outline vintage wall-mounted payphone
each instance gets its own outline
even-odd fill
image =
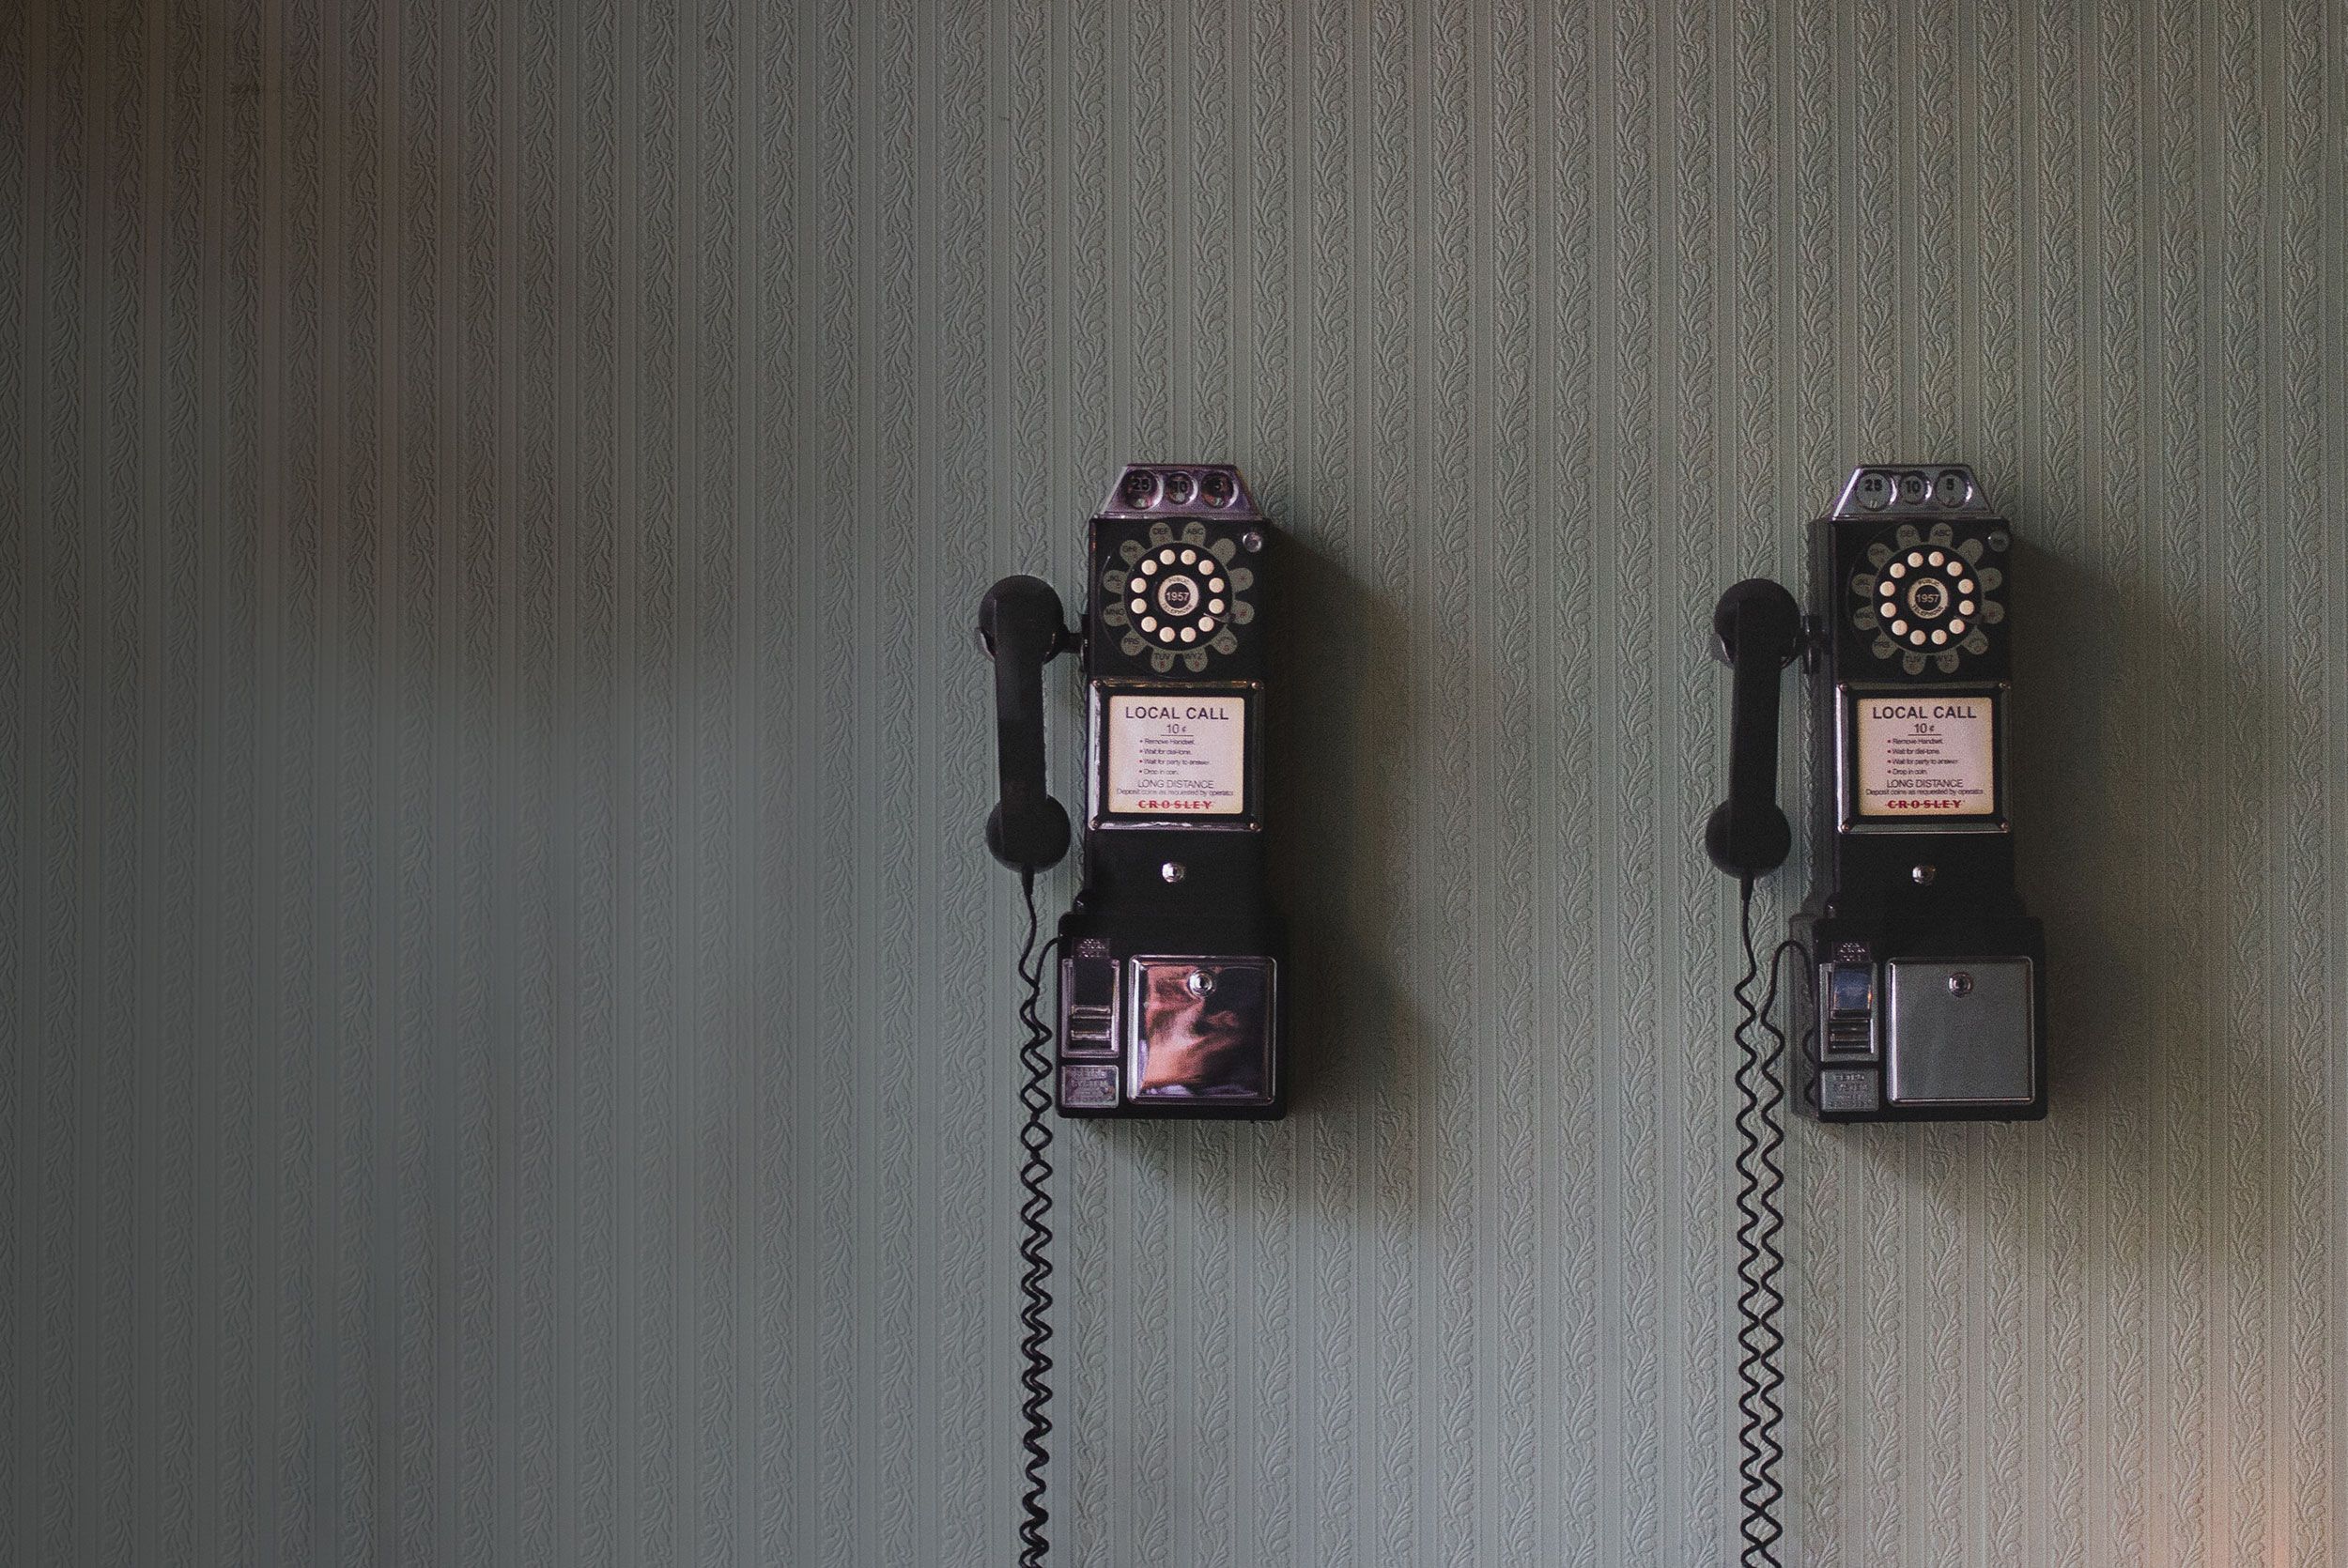
[[[1038,577],[1001,579],[982,598],[977,634],[995,669],[999,797],[985,824],[988,849],[1021,876],[1028,924],[1018,969],[1027,986],[1022,1203],[1024,1488],[1019,1563],[1033,1568],[1047,1551],[1043,1485],[1049,1406],[1049,1109],[1070,1117],[1272,1118],[1285,1111],[1284,930],[1267,889],[1263,756],[1268,724],[1263,597],[1273,531],[1235,467],[1146,463],[1123,468],[1088,528],[1087,606],[1078,630],[1066,628],[1059,596]],[[1080,891],[1040,952],[1033,880],[1067,853],[1070,817],[1046,790],[1043,667],[1068,648],[1079,650],[1085,682],[1086,741]],[[1058,952],[1058,1008],[1047,1022],[1041,994],[1053,952]]]
[[[1061,647],[1080,648],[1086,686],[1086,776],[1079,894],[1058,926],[1059,1000],[1052,1091],[1063,1115],[1272,1118],[1283,1111],[1282,927],[1268,899],[1262,773],[1267,717],[1262,568],[1273,534],[1236,469],[1221,465],[1150,465],[1124,468],[1089,528],[1087,608],[1080,632],[1063,629],[1058,596],[1035,577],[1005,578],[982,601],[980,634],[996,663],[1002,793],[987,830],[996,858],[1029,875],[1057,861],[1068,843],[1067,816],[1043,790],[1041,668]]]
[[[1772,1020],[1781,960],[1796,958],[1792,1098],[1805,1115],[1829,1122],[2041,1118],[2047,1111],[2044,935],[2016,891],[2010,753],[2013,531],[1961,465],[1889,465],[1854,469],[1829,514],[1811,525],[1809,614],[1773,579],[1749,578],[1723,592],[1711,621],[1718,656],[1734,669],[1729,795],[1707,822],[1705,847],[1717,867],[1739,880],[1744,973],[1738,981],[1739,1280],[1743,1536],[1745,1568],[1774,1568],[1777,1539],[1780,1313],[1781,1056],[1788,1037]],[[1781,671],[1799,661],[1816,719],[1808,776],[1815,849],[1811,886],[1787,936],[1764,964],[1752,930],[1753,885],[1790,853],[1792,828],[1775,801]]]
[[[1792,837],[1774,797],[1779,670],[1799,659],[1817,718],[1808,781],[1816,848],[1810,892],[1792,927],[1811,970],[1796,992],[1796,1106],[1826,1121],[2036,1118],[2046,1115],[2044,937],[2016,891],[2010,772],[2012,527],[1990,507],[1966,468],[1941,465],[1859,468],[1830,512],[1812,526],[1810,616],[1774,580],[1751,578],[1723,593],[1713,621],[1722,658],[1735,669],[1730,796],[1707,822],[1707,848],[1719,867],[1749,883],[1783,863]]]

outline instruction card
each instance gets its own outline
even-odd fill
[[[1996,816],[1995,698],[1986,695],[1861,697],[1855,699],[1858,798],[1855,804],[1861,818]]]
[[[1233,816],[1245,812],[1245,766],[1246,697],[1229,693],[1127,693],[1107,695],[1107,809],[1114,813],[1157,816]]]

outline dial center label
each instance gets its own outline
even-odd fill
[[[1918,617],[1928,620],[1938,618],[1948,608],[1949,597],[1946,586],[1936,578],[1919,578],[1909,589],[1908,607]]]
[[[1159,590],[1159,606],[1168,614],[1179,617],[1187,616],[1197,607],[1199,596],[1197,584],[1188,576],[1175,576],[1164,579]]]
[[[1995,698],[1978,696],[1861,698],[1855,700],[1859,816],[1872,818],[1990,816],[1996,813]]]
[[[1121,693],[1108,697],[1107,810],[1117,813],[1174,817],[1240,815],[1245,811],[1245,759],[1246,697],[1225,693]]]

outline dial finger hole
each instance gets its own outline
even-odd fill
[[[1135,598],[1130,602],[1129,607],[1133,613],[1139,614],[1145,610],[1146,607],[1145,601],[1139,598]]]
[[[1924,558],[1922,550],[1910,550],[1906,559],[1905,563],[1908,568],[1921,567],[1924,562]]]
[[[1198,631],[1197,627],[1185,627],[1181,630],[1181,640],[1186,644],[1197,641]]]
[[[1887,569],[1890,577],[1897,578],[1905,576],[1907,571],[1907,563],[1894,561]]]
[[[1976,585],[1971,578],[1960,578],[1957,586],[1960,593],[1969,595],[1974,592]]]
[[[1935,630],[1931,635],[1931,641],[1937,646],[1945,644],[1949,639],[1949,633],[1944,630]]]
[[[1961,636],[1966,630],[1966,622],[1961,619],[1952,619],[1948,629],[1951,636]]]
[[[1911,644],[1922,646],[1926,640],[1926,634],[1920,628],[1908,632],[1908,639]]]
[[[1937,549],[1930,552],[1926,558],[1927,563],[1937,567],[1942,565],[1946,558],[1942,552]]]
[[[1960,615],[1970,615],[1975,608],[1973,601],[1970,599],[1960,600],[1956,612]]]
[[[1891,623],[1891,630],[1894,636],[1906,636],[1909,628],[1908,623],[1901,619],[1895,619]]]
[[[1224,600],[1218,598],[1210,599],[1207,608],[1210,615],[1218,615],[1222,613],[1225,607]]]
[[[1157,629],[1157,622],[1153,616],[1144,615],[1140,621],[1140,624],[1143,631],[1150,632]]]
[[[1159,565],[1157,559],[1152,558],[1144,561],[1140,566],[1140,571],[1145,575],[1151,575],[1157,572]]]
[[[1157,634],[1161,641],[1169,643],[1175,640],[1176,635],[1175,628],[1169,626],[1160,627]]]
[[[1197,558],[1196,550],[1191,548],[1184,548],[1180,553],[1180,561],[1184,564],[1195,563]]]
[[[1200,617],[1198,623],[1198,628],[1202,633],[1212,631],[1216,623],[1214,615],[1210,614]]]

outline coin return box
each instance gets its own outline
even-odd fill
[[[2027,957],[1990,957],[1975,959],[1894,960],[1886,962],[1886,1098],[1892,1106],[1978,1107],[2030,1104],[2036,1096],[2034,962]]]
[[[1128,964],[1128,994],[1122,999],[1131,1034],[1126,1057],[1128,1099],[1141,1103],[1271,1104],[1273,1099],[1272,1058],[1275,1012],[1275,966],[1269,959],[1208,956],[1138,956]]]

